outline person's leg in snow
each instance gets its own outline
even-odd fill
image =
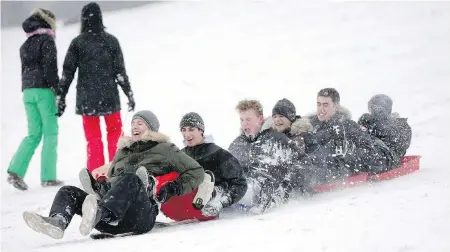
[[[61,182],[56,180],[57,141],[58,133],[58,127],[56,115],[56,108],[54,95],[50,89],[41,89],[35,88],[33,89],[25,89],[23,93],[23,100],[25,107],[28,125],[28,135],[22,141],[7,170],[9,174],[8,182],[12,184],[17,188],[21,190],[27,190],[27,186],[23,180],[35,151],[40,141],[44,132],[44,143],[42,151],[41,164],[41,180],[43,186],[59,185]]]
[[[149,232],[154,226],[158,210],[157,204],[153,200],[149,198],[141,180],[134,174],[126,174],[118,179],[116,183],[99,202],[94,195],[90,195],[78,188],[73,186],[65,186],[60,189],[55,197],[49,216],[50,217],[43,217],[35,213],[29,212],[24,212],[24,220],[31,229],[58,239],[62,238],[65,229],[69,224],[75,214],[82,215],[82,221],[80,225],[80,232],[84,235],[88,235],[91,231],[94,228],[101,232],[113,234],[119,234],[131,232],[139,234]]]
[[[102,135],[100,125],[100,117],[96,116],[83,116],[83,124],[85,136],[87,143],[87,167],[90,172],[99,167],[105,164],[103,144],[102,139]]]
[[[17,188],[23,190],[27,190],[28,186],[23,182],[23,178],[25,177],[29,164],[33,156],[36,149],[39,144],[42,137],[42,120],[39,111],[38,107],[35,101],[35,93],[33,89],[25,89],[23,92],[23,100],[25,108],[28,126],[28,134],[22,141],[18,149],[10,162],[9,166],[7,171],[10,175],[7,181],[11,183]],[[18,179],[9,179],[14,177],[18,177]],[[17,180],[22,180],[23,183],[21,183]]]
[[[109,115],[105,116],[104,118],[106,126],[107,131],[108,151],[109,156],[109,160],[111,163],[113,159],[117,150],[117,144],[122,132],[122,123],[120,111],[119,111]]]
[[[37,104],[40,114],[42,122],[43,144],[41,156],[41,182],[43,186],[59,185],[63,182],[56,180],[57,149],[58,141],[58,125],[56,113],[57,113],[57,108],[55,102],[55,96],[53,92],[49,89],[41,89],[37,94]]]

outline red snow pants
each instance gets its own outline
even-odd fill
[[[181,196],[174,196],[169,199],[166,203],[162,204],[160,209],[163,214],[169,218],[175,221],[191,220],[194,219],[200,221],[204,221],[211,220],[216,218],[216,216],[204,216],[201,211],[194,208],[192,204],[195,196],[198,189],[194,189],[191,193]],[[155,177],[157,181],[156,193],[158,193],[162,186],[163,186],[169,182],[177,179],[179,175],[175,171],[165,175]]]
[[[83,124],[85,136],[87,143],[87,169],[91,172],[95,169],[105,164],[104,150],[104,146],[102,140],[102,135],[100,125],[100,116],[82,116],[83,120]],[[117,143],[122,133],[122,122],[121,118],[120,111],[119,111],[109,115],[104,116],[107,132],[107,136],[109,160],[111,162],[113,159],[117,150]]]

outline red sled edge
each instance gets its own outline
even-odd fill
[[[412,173],[420,169],[420,162],[421,156],[417,155],[413,155],[415,156],[404,156],[402,159],[402,163],[400,167],[390,170],[390,171],[374,175],[369,176],[369,180],[372,181],[382,181],[389,180],[405,175]]]
[[[419,170],[420,166],[421,155],[412,155],[410,156],[405,156],[402,158],[402,162],[401,166],[390,171],[374,175],[370,175],[367,173],[362,173],[353,175],[346,179],[340,182],[329,183],[329,184],[318,185],[313,188],[315,192],[327,192],[336,190],[341,189],[354,187],[365,183],[369,181],[379,181],[390,180]]]

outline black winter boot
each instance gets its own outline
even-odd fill
[[[11,184],[16,188],[23,191],[27,190],[28,188],[27,184],[25,183],[23,179],[16,174],[14,173],[8,172],[8,175],[7,182]]]

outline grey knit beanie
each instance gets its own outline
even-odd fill
[[[370,113],[376,115],[390,115],[392,112],[393,101],[392,100],[389,96],[383,94],[379,94],[374,96],[369,100],[368,104],[368,108]]]
[[[146,124],[150,130],[157,132],[159,131],[160,124],[158,119],[156,115],[152,112],[148,110],[143,110],[134,114],[132,120],[139,118],[145,121]]]
[[[182,118],[180,122],[180,129],[184,127],[195,127],[203,131],[204,133],[205,128],[203,119],[202,118],[199,114],[194,112],[190,112],[190,113],[185,114]]]
[[[295,106],[292,102],[287,99],[284,98],[284,99],[278,101],[275,105],[272,111],[272,116],[277,115],[275,114],[281,115],[285,117],[292,122],[296,120],[296,110]]]

